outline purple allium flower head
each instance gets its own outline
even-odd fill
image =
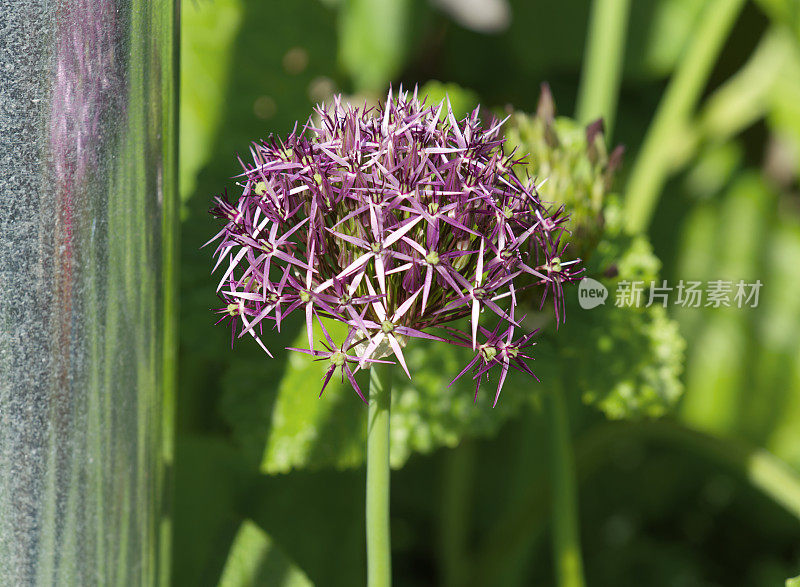
[[[217,292],[225,304],[217,312],[233,322],[233,337],[252,336],[271,357],[260,337],[265,327],[280,329],[283,319],[297,311],[305,315],[309,349],[292,349],[330,362],[322,390],[338,367],[363,400],[354,376],[356,371],[393,354],[408,375],[403,349],[410,337],[426,338],[472,348],[477,354],[458,377],[472,368],[477,386],[492,367],[501,368],[495,404],[510,366],[533,376],[525,361],[532,333],[515,339],[517,292],[526,287],[542,287],[544,299],[552,297],[557,321],[563,318],[563,284],[577,279],[579,260],[565,261],[565,211],[542,203],[532,180],[515,175],[515,166],[522,162],[502,153],[501,121],[484,127],[477,108],[469,117],[457,121],[449,105],[428,106],[402,89],[395,98],[390,90],[386,104],[373,108],[350,107],[336,97],[330,107],[317,106],[314,117],[283,140],[271,137],[251,147],[253,163],[242,163],[242,194],[235,204],[220,196],[211,212],[226,223],[210,242],[218,241],[215,269],[222,270]],[[343,344],[337,346],[322,323],[322,318],[342,321],[349,329]],[[314,349],[313,330],[316,320],[324,331],[324,350]],[[468,332],[461,332],[449,325],[462,317],[469,320]],[[495,322],[491,331],[484,323]]]

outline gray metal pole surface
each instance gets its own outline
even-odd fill
[[[171,428],[175,330],[176,128],[177,7],[173,0],[0,0],[0,585],[150,585],[164,582],[168,574],[167,472],[171,458]]]

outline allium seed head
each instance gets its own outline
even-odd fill
[[[426,338],[472,348],[477,354],[460,375],[473,367],[477,393],[481,380],[493,366],[501,368],[495,404],[510,366],[531,375],[523,350],[532,345],[530,333],[514,341],[516,296],[521,289],[538,286],[553,293],[557,315],[563,315],[562,285],[580,274],[577,260],[564,262],[564,209],[553,210],[540,200],[534,182],[519,179],[513,171],[522,161],[503,154],[502,123],[482,124],[478,109],[459,122],[448,105],[426,106],[416,95],[401,91],[395,98],[390,90],[386,103],[375,108],[347,106],[337,97],[330,107],[318,106],[312,119],[283,140],[271,137],[251,147],[252,163],[243,163],[242,193],[235,205],[220,196],[211,212],[226,223],[210,242],[218,241],[215,268],[223,272],[217,289],[237,337],[250,335],[268,352],[260,338],[266,325],[280,329],[281,322],[296,311],[305,315],[309,349],[293,349],[329,362],[323,390],[337,367],[364,399],[353,375],[358,370],[391,355],[408,371],[402,352],[409,338]],[[349,329],[343,344],[334,344],[321,318],[341,321]],[[313,330],[315,320],[323,330],[325,350],[314,349]],[[463,317],[470,321],[470,333],[461,332],[450,325]],[[483,323],[495,323],[491,331]]]

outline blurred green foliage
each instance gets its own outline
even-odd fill
[[[588,258],[588,273],[610,287],[606,305],[585,312],[571,295],[567,323],[556,332],[548,325],[536,350],[540,386],[518,378],[507,383],[497,409],[488,407],[489,383],[474,406],[470,383],[446,386],[464,360],[458,350],[424,342],[408,350],[414,382],[403,382],[393,399],[393,538],[396,585],[445,585],[451,556],[475,585],[550,584],[545,454],[547,423],[537,406],[548,381],[564,381],[570,405],[581,485],[582,535],[590,585],[778,585],[800,569],[800,524],[731,471],[714,469],[706,458],[681,447],[622,432],[606,443],[595,441],[607,418],[658,416],[678,402],[677,421],[767,448],[800,470],[800,225],[798,170],[800,166],[800,11],[794,0],[766,0],[746,4],[714,68],[696,117],[675,130],[669,149],[670,174],[648,235],[626,236],[618,198],[589,199],[585,218],[602,212],[603,228],[591,236],[598,245]],[[573,113],[590,4],[579,0],[512,2],[509,28],[491,36],[464,28],[429,2],[193,0],[182,5],[181,192],[183,198],[180,380],[175,482],[174,583],[180,585],[363,585],[363,434],[366,412],[356,395],[334,381],[318,400],[319,365],[277,352],[274,361],[244,340],[231,352],[229,331],[212,325],[213,288],[208,251],[199,249],[213,231],[206,213],[210,196],[226,187],[235,193],[236,153],[246,154],[249,141],[274,133],[284,134],[332,91],[380,93],[386,84],[423,85],[433,101],[449,94],[456,110],[466,111],[478,103],[500,115],[511,104],[518,113],[508,126],[515,144],[541,145],[542,131],[520,112],[536,112],[540,82],[549,81],[562,115]],[[707,2],[692,0],[632,2],[615,136],[628,150],[614,187],[621,189],[669,76],[680,63]],[[762,280],[761,304],[755,309],[613,308],[613,291],[620,279]],[[552,197],[579,200],[565,185],[586,194],[599,185],[602,168],[575,170],[585,146],[585,131],[563,115],[554,122],[566,151],[556,160],[557,151],[527,148],[550,168],[532,168],[532,174],[551,177]],[[447,552],[440,542],[453,515],[460,519],[464,552]],[[292,320],[267,343],[277,350],[303,339]],[[460,510],[448,512],[456,474]],[[455,455],[468,467],[451,467]]]
[[[308,587],[312,584],[304,574],[282,554],[269,537],[257,524],[250,520],[245,520],[240,526],[231,548],[219,583],[221,587],[236,587],[244,585],[263,585],[268,584],[286,587]]]

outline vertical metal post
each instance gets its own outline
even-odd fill
[[[176,228],[176,79],[177,7],[173,0],[0,0],[0,585],[138,585],[163,583],[167,574],[166,473],[170,458]]]

